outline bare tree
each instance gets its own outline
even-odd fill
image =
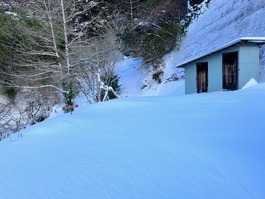
[[[84,39],[82,31],[94,20],[94,17],[82,24],[82,28],[76,28],[75,20],[80,15],[84,14],[94,7],[98,5],[98,3],[91,1],[65,0],[33,0],[29,2],[21,1],[13,1],[14,6],[20,9],[18,12],[23,14],[19,14],[16,18],[10,21],[9,29],[13,35],[11,42],[5,44],[10,52],[12,62],[10,71],[0,71],[0,75],[5,76],[8,81],[4,80],[0,80],[0,84],[4,87],[33,89],[40,88],[53,88],[58,91],[65,92],[62,87],[62,82],[70,78],[72,69],[75,65],[76,60],[70,60],[77,56],[72,53],[76,53],[89,44]],[[4,30],[2,35],[6,36],[5,40],[9,40],[10,34],[5,35]],[[11,27],[17,27],[14,29]],[[76,50],[78,47],[80,50]],[[19,34],[14,33],[19,32]]]
[[[6,136],[11,132],[18,131],[28,125],[34,124],[47,116],[46,112],[56,103],[56,99],[69,91],[63,87],[63,82],[70,82],[74,89],[81,91],[86,95],[90,102],[101,101],[107,99],[107,92],[113,92],[118,98],[118,96],[108,83],[102,81],[102,76],[109,75],[113,72],[114,64],[118,57],[116,50],[118,46],[116,39],[116,32],[124,25],[118,20],[114,20],[110,17],[106,20],[100,17],[97,12],[93,13],[91,10],[100,5],[101,1],[58,0],[32,0],[28,2],[16,0],[12,2],[18,9],[18,14],[9,18],[6,22],[7,31],[0,29],[0,44],[9,54],[6,64],[2,71],[0,66],[0,87],[4,89],[14,89],[19,92],[10,103],[2,104],[0,113],[1,133],[1,138]],[[96,27],[94,36],[88,36],[87,30]],[[87,18],[80,23],[79,18],[85,15]],[[21,104],[21,97],[24,97],[24,102]],[[48,96],[53,96],[48,99]]]
[[[130,10],[130,14],[129,12],[131,20],[135,19],[134,18],[134,14],[139,7],[139,0],[129,0],[128,4],[129,3]]]
[[[120,59],[122,55],[117,51],[119,45],[116,39],[116,33],[121,26],[113,21],[110,23],[104,23],[100,24],[101,28],[98,34],[99,36],[89,40],[89,45],[84,46],[81,52],[79,48],[75,49],[80,52],[73,55],[77,55],[74,60],[75,60],[75,64],[74,70],[78,80],[80,86],[80,90],[87,96],[90,102],[95,101],[101,101],[106,99],[105,93],[112,91],[117,98],[118,96],[110,85],[107,81],[103,82],[103,77],[109,76],[113,74],[114,70],[115,63]]]

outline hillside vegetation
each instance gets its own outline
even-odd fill
[[[0,103],[1,108],[0,117],[1,128],[0,133],[6,137],[10,133],[47,118],[54,104],[63,103],[69,106],[73,106],[75,96],[79,93],[83,93],[91,103],[115,97],[109,93],[113,89],[118,92],[119,86],[119,78],[114,72],[115,63],[124,55],[143,58],[146,65],[150,65],[157,69],[162,63],[162,57],[176,46],[178,41],[184,35],[187,24],[183,23],[187,10],[186,1],[163,0],[145,0],[101,1],[57,0],[51,1],[33,0],[29,2],[9,0],[0,2],[0,45],[1,49],[0,56],[0,94],[4,96]],[[159,82],[160,73],[155,73],[153,77]],[[193,5],[202,1],[192,1]]]

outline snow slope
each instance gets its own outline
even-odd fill
[[[260,84],[249,88],[232,92],[219,92],[207,94],[200,94],[182,95],[178,97],[131,97],[98,104],[89,105],[77,108],[73,115],[65,114],[30,127],[22,131],[23,137],[18,139],[14,134],[12,143],[8,138],[0,143],[0,199],[125,199],[174,199],[178,198],[193,199],[265,199],[265,193],[265,143],[265,108],[264,104],[265,94],[265,84]]]
[[[178,48],[164,57],[165,66],[162,84],[157,84],[151,77],[146,74],[137,74],[137,70],[127,83],[125,82],[129,79],[122,80],[126,96],[146,95],[150,96],[174,94],[177,95],[184,93],[183,87],[184,81],[180,82],[173,82],[167,83],[167,79],[172,77],[172,75],[183,75],[183,69],[176,68],[177,65],[191,59],[192,58],[204,55],[226,44],[243,37],[265,37],[265,25],[264,21],[265,15],[265,0],[246,0],[234,1],[212,0],[208,7],[190,26],[187,31],[186,35],[182,40]],[[265,47],[263,45],[260,56],[260,63],[261,67],[260,72],[260,78],[261,82],[265,82]],[[119,63],[119,68],[128,66],[128,60],[126,59]],[[149,85],[140,92],[139,92],[142,85]],[[132,84],[134,88],[132,94],[127,91],[132,89]],[[168,90],[168,88],[175,88],[171,85],[175,85],[176,89]],[[126,73],[126,69],[124,73],[117,73],[122,76]],[[138,66],[136,65],[130,69],[132,70]],[[140,62],[135,61],[131,63],[137,63],[140,64]],[[130,70],[128,70],[130,75],[132,74]]]
[[[119,82],[121,86],[119,93],[121,97],[149,96],[162,96],[173,95],[177,96],[185,94],[184,88],[185,79],[178,77],[180,79],[177,81],[173,81],[166,79],[160,85],[152,78],[152,74],[150,71],[143,69],[143,63],[142,59],[138,59],[126,57],[124,59],[119,61],[116,65],[115,70],[119,77],[120,77]],[[170,75],[182,76],[185,74],[181,71],[179,74],[173,73]]]
[[[187,199],[265,199],[265,144],[265,108],[264,104],[265,94],[265,84],[257,84],[251,82],[242,90],[231,92],[221,92],[202,94],[183,95],[183,87],[184,81],[165,83],[166,79],[176,72],[175,65],[192,56],[196,56],[201,52],[216,48],[239,37],[252,36],[265,36],[263,19],[265,2],[260,0],[254,1],[245,0],[237,1],[229,1],[213,0],[205,14],[199,18],[197,23],[191,26],[180,50],[172,53],[165,58],[166,65],[165,78],[163,84],[152,86],[141,92],[140,87],[146,76],[136,73],[140,64],[140,60],[124,60],[117,68],[122,77],[123,91],[122,96],[129,97],[104,103],[89,105],[82,104],[73,114],[64,114],[50,119],[21,131],[23,137],[12,136],[13,143],[8,139],[0,142],[0,199],[125,199],[174,199],[178,198]],[[133,97],[138,95],[161,95],[156,97]]]
[[[115,71],[118,75],[120,77],[119,82],[121,86],[120,96],[124,97],[137,96],[141,91],[142,84],[146,75],[147,72],[145,72],[141,70],[141,66],[143,61],[139,59],[124,57],[123,59],[116,63],[115,67]]]

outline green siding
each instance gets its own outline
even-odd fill
[[[250,45],[246,46],[242,46],[240,49],[239,54],[239,80],[238,84],[239,88],[240,89],[245,86],[246,83],[252,78],[254,78],[258,83],[259,81],[259,47],[256,45]]]
[[[223,85],[222,84],[222,76],[218,75],[221,73],[222,73],[222,64],[221,60],[217,54],[216,54],[203,59],[204,62],[208,62],[208,90],[209,92],[221,90],[223,88],[219,86]]]
[[[238,88],[240,89],[252,78],[259,82],[259,46],[252,44],[247,45],[239,46],[235,46],[219,52],[208,56],[190,63],[186,65],[185,70],[185,93],[188,94],[197,92],[196,77],[196,63],[201,62],[208,62],[208,92],[221,91],[223,86],[222,81],[222,57],[223,53],[226,53],[238,51],[239,56],[238,57],[238,65],[239,71],[238,78]]]
[[[193,63],[188,66],[190,67],[185,68],[185,93],[188,94],[195,93],[197,92],[196,83],[196,65],[197,64]]]

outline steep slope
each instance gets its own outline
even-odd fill
[[[248,0],[232,1],[213,0],[210,4],[208,9],[206,9],[204,14],[194,21],[188,29],[186,36],[181,43],[179,49],[174,51],[166,57],[167,68],[165,74],[168,75],[174,71],[176,65],[192,58],[212,51],[216,48],[241,37],[265,37],[265,25],[264,21],[265,15],[265,1],[261,0],[251,1]],[[265,64],[264,69],[265,71]]]

